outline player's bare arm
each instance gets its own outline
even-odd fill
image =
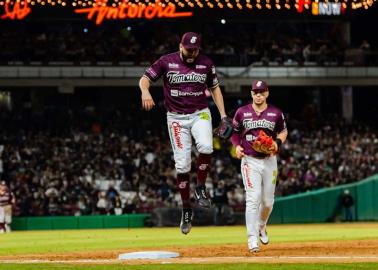
[[[278,139],[282,142],[279,144],[283,144],[286,140],[288,133],[287,129],[284,130],[277,135],[277,138],[275,142],[274,140],[272,147],[273,145],[274,149],[273,152],[276,153],[278,151],[279,147],[279,145],[277,143],[277,139]]]
[[[144,110],[148,111],[152,109],[155,105],[155,104],[151,95],[149,91],[150,86],[150,82],[148,78],[146,76],[142,76],[139,82],[139,86],[141,91],[142,107]]]
[[[238,159],[242,159],[245,155],[244,152],[244,148],[242,146],[238,145],[237,147],[236,145],[236,156]]]
[[[224,102],[222,93],[220,88],[219,85],[211,89],[211,91],[212,97],[217,107],[221,117],[222,118],[227,116],[225,112]]]
[[[284,130],[277,135],[277,139],[278,137],[282,142],[283,143],[285,142],[287,137],[288,133],[287,129]]]

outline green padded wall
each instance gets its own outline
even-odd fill
[[[130,215],[110,216],[67,216],[45,217],[25,217],[13,218],[12,227],[13,230],[50,230],[73,229],[90,229],[113,228],[131,228],[144,227],[145,220],[151,216],[148,214],[128,214]]]

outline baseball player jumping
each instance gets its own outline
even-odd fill
[[[197,162],[197,186],[195,190],[195,197],[199,206],[207,208],[211,207],[211,201],[205,187],[205,183],[209,170],[211,155],[213,151],[212,120],[205,92],[206,88],[210,90],[221,117],[221,130],[225,132],[225,136],[231,135],[232,129],[232,123],[226,116],[223,98],[214,65],[211,59],[200,53],[201,38],[197,33],[187,32],[182,37],[178,52],[164,55],[149,67],[141,78],[139,84],[141,92],[142,108],[149,111],[156,105],[149,91],[151,81],[155,83],[162,75],[164,84],[164,103],[167,110],[167,122],[170,139],[173,151],[177,176],[177,186],[180,192],[183,207],[180,227],[182,234],[190,233],[193,216],[192,207],[190,201],[190,179],[192,136],[199,154]]]
[[[246,210],[245,214],[248,239],[248,247],[250,252],[259,252],[259,238],[262,244],[268,244],[269,240],[266,230],[267,222],[273,208],[275,187],[277,179],[277,161],[276,154],[279,150],[280,146],[284,143],[288,134],[284,117],[281,110],[267,103],[267,99],[269,95],[268,87],[266,82],[261,80],[257,80],[252,83],[251,95],[253,102],[241,107],[236,111],[233,121],[234,131],[230,140],[236,148],[236,155],[241,161],[241,172],[246,193]]]

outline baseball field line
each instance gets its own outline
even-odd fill
[[[28,264],[51,263],[80,264],[115,264],[119,263],[130,264],[185,264],[220,263],[293,263],[298,262],[302,263],[309,262],[307,263],[322,262],[327,263],[374,262],[378,262],[378,256],[265,256],[253,257],[251,254],[251,257],[200,257],[190,257],[166,259],[148,259],[125,260],[111,259],[93,259],[61,260],[52,260],[30,259],[22,259],[14,260],[16,259],[0,260],[0,263],[19,264]]]

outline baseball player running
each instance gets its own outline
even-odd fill
[[[230,136],[232,131],[232,123],[226,116],[223,98],[214,65],[211,59],[200,53],[201,38],[197,33],[187,32],[182,37],[178,52],[164,55],[149,67],[141,78],[139,84],[141,92],[142,108],[149,111],[156,105],[149,91],[151,81],[154,82],[163,76],[164,88],[164,103],[167,110],[167,123],[171,144],[173,151],[177,176],[177,184],[181,197],[183,206],[180,227],[182,234],[190,233],[193,216],[192,207],[190,201],[190,179],[192,136],[199,154],[197,161],[197,186],[195,190],[195,197],[199,206],[208,208],[212,205],[204,183],[208,175],[211,155],[213,151],[212,120],[205,92],[206,88],[210,90],[214,101],[219,111],[222,121],[223,127],[229,126]],[[222,132],[228,129],[222,127]]]
[[[257,80],[252,83],[251,95],[253,102],[241,107],[236,111],[233,121],[234,131],[230,140],[236,148],[236,155],[241,161],[241,172],[246,193],[246,210],[245,214],[248,239],[248,247],[250,252],[259,252],[259,238],[262,244],[268,244],[269,240],[266,230],[267,222],[273,208],[275,187],[277,179],[277,160],[276,155],[282,143],[284,143],[288,134],[283,114],[281,110],[267,103],[267,99],[269,95],[268,87],[266,82],[261,80]]]

